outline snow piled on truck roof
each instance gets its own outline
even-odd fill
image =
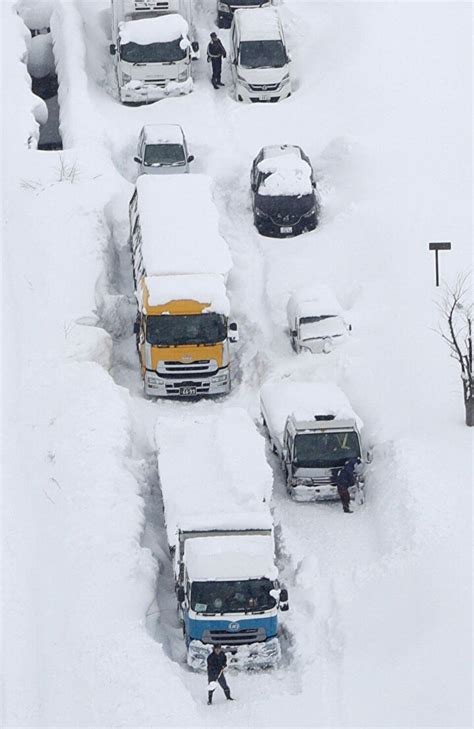
[[[207,305],[203,313],[212,312],[228,316],[230,312],[230,304],[226,291],[224,277],[217,274],[191,274],[180,276],[175,275],[171,276],[145,277],[145,283],[148,294],[148,299],[147,303],[149,307],[163,306],[172,301],[181,300],[190,300],[199,302]],[[140,298],[143,292],[139,287],[137,294],[142,310],[146,308]]]
[[[242,408],[229,408],[205,415],[188,413],[179,416],[158,418],[155,429],[155,438],[158,454],[158,467],[164,504],[169,546],[175,546],[177,530],[272,529],[272,518],[269,505],[272,489],[272,472],[266,460],[264,441],[247,413]]]
[[[317,285],[303,288],[291,295],[287,305],[288,320],[291,325],[296,318],[301,317],[305,317],[331,315],[338,315],[343,317],[345,313],[332,290],[326,285]]]
[[[313,190],[311,175],[311,168],[305,160],[295,154],[290,154],[284,151],[282,154],[264,158],[258,165],[258,170],[264,174],[268,175],[258,189],[258,193],[264,195],[303,195],[312,194]]]
[[[265,577],[272,580],[276,579],[278,575],[274,562],[274,543],[272,535],[249,535],[244,538],[240,536],[220,536],[218,546],[213,539],[208,537],[200,537],[188,539],[185,544],[185,550],[186,566],[189,578],[193,581],[256,579]]]
[[[261,388],[260,395],[261,405],[271,434],[281,439],[288,416],[293,415],[297,421],[314,421],[315,415],[333,415],[335,420],[354,420],[360,430],[363,425],[362,421],[353,410],[347,397],[337,385],[329,382],[307,382],[273,381],[267,383]]]
[[[119,23],[119,32],[121,44],[135,43],[141,45],[147,45],[155,43],[162,43],[171,42],[180,38],[187,39],[188,28],[188,24],[184,18],[178,14],[170,14],[153,18],[147,18],[136,20],[126,21]]]
[[[217,211],[213,201],[211,189],[211,180],[207,175],[194,174],[173,176],[145,175],[139,176],[136,183],[142,240],[142,251],[146,274],[152,276],[179,274],[216,274],[227,275],[232,265],[230,254],[226,243],[219,233]]]
[[[241,40],[245,41],[258,40],[271,40],[280,39],[282,34],[280,19],[277,9],[269,6],[264,8],[238,9],[234,12],[235,22],[239,23],[241,31]]]

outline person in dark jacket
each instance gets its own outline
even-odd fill
[[[350,506],[350,494],[349,489],[356,484],[356,478],[355,467],[360,462],[360,458],[350,458],[345,464],[336,474],[335,481],[340,499],[345,513],[352,513]]]
[[[215,89],[219,89],[218,88],[225,85],[221,82],[222,58],[226,58],[226,51],[222,43],[215,32],[210,33],[211,40],[207,49],[207,61],[212,63],[212,83]]]
[[[220,685],[223,690],[227,700],[233,700],[230,694],[230,690],[228,686],[224,675],[224,671],[227,665],[227,659],[224,651],[222,651],[221,646],[216,644],[207,659],[207,670],[209,687],[216,682]],[[212,700],[215,687],[208,689],[208,705],[212,705]]]

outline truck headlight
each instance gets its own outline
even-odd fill
[[[227,381],[228,377],[228,373],[220,373],[222,374],[214,375],[212,379],[213,383],[222,383]]]
[[[127,83],[131,81],[132,79],[133,78],[129,75],[125,73],[122,73],[122,81],[123,83]]]
[[[186,68],[185,70],[178,74],[178,81],[183,81],[187,80],[188,76],[188,71]]]
[[[312,482],[311,478],[300,478],[296,477],[292,480],[294,480],[294,485],[299,486],[311,486]]]

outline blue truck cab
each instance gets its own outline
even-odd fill
[[[280,659],[280,647],[278,635],[279,612],[288,610],[288,592],[279,585],[274,559],[274,546],[272,530],[247,530],[179,533],[179,551],[176,562],[176,589],[179,609],[187,650],[187,662],[193,669],[206,669],[206,660],[214,644],[219,643],[228,655],[228,666],[245,669],[274,667]]]

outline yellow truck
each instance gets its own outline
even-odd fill
[[[135,331],[145,395],[152,397],[194,397],[225,394],[230,391],[230,343],[238,341],[237,324],[229,322],[230,305],[226,290],[227,276],[232,264],[229,250],[218,229],[218,219],[211,192],[211,181],[207,176],[195,174],[170,177],[143,175],[139,177],[129,206],[130,236],[136,297],[138,308]]]

